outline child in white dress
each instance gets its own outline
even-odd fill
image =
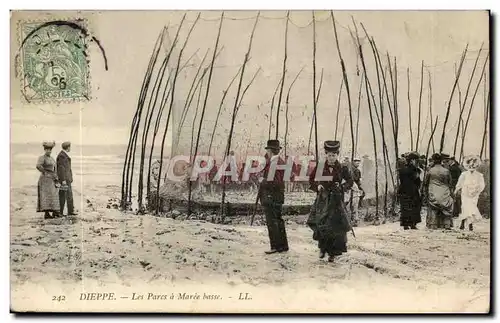
[[[467,224],[470,231],[473,231],[473,224],[482,218],[477,205],[480,193],[485,189],[485,184],[483,174],[475,170],[479,167],[480,161],[479,157],[475,156],[468,156],[464,159],[464,163],[463,165],[466,171],[461,173],[455,189],[455,195],[461,190],[461,199],[462,203],[461,208],[461,212],[458,219],[461,221],[460,229],[464,229]]]

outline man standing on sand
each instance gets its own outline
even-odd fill
[[[64,207],[67,201],[68,215],[77,215],[74,211],[74,206],[72,190],[71,185],[73,180],[72,175],[71,162],[71,158],[69,155],[71,148],[71,143],[69,142],[62,143],[62,148],[61,152],[57,155],[57,173],[61,186],[59,190],[60,214],[63,215]]]
[[[266,164],[263,172],[263,176],[258,180],[261,182],[260,187],[259,198],[264,209],[268,231],[270,242],[270,250],[265,252],[267,254],[279,253],[288,251],[289,249],[284,221],[282,218],[282,209],[284,202],[284,194],[285,190],[284,179],[284,169],[276,169],[276,166],[286,164],[279,156],[281,148],[279,140],[268,140],[266,148]],[[269,179],[269,173],[272,166],[275,170],[273,178]]]

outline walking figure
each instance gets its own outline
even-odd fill
[[[284,183],[284,170],[277,170],[275,166],[286,164],[279,155],[281,148],[279,140],[268,140],[266,148],[266,165],[263,172],[263,176],[260,180],[260,187],[259,198],[264,209],[268,231],[270,242],[270,250],[265,253],[270,254],[281,252],[285,252],[289,250],[284,220],[282,218],[282,212],[284,201],[285,184]],[[275,170],[274,175],[270,174],[271,170]],[[273,177],[269,178],[270,175]]]

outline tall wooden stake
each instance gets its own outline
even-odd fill
[[[354,24],[355,29],[356,33],[357,44],[359,49],[358,51],[362,65],[364,73],[366,94],[371,124],[374,151],[375,167],[375,181],[374,186],[375,184],[376,206],[376,217],[379,218],[379,205],[378,182],[378,161],[377,144],[377,140],[375,130],[375,124],[374,124],[372,108],[370,97],[369,87],[369,81],[362,48],[359,38],[359,36],[356,24]]]
[[[341,52],[339,44],[337,31],[336,26],[335,17],[334,19],[333,11],[330,11],[331,15],[334,32],[337,50],[339,57],[341,68],[342,68],[343,78],[345,84],[348,104],[351,135],[351,162],[354,158],[354,153],[355,155],[354,146],[355,141],[354,134],[354,127],[353,116],[350,91],[348,79],[345,64]],[[358,41],[359,43],[359,38]]]
[[[431,126],[434,124],[433,119],[432,100],[432,86],[431,75],[429,71],[428,70],[429,89],[429,114],[430,118]],[[431,137],[431,141],[433,152],[434,154],[436,150],[435,148],[434,139],[435,138]],[[428,156],[428,152],[427,151],[426,156]]]
[[[127,148],[122,174],[121,207],[122,209],[126,209],[129,202],[131,202],[131,195],[132,185],[129,186],[129,179],[131,167],[133,155],[135,152],[135,146],[137,138],[137,129],[140,123],[140,117],[151,78],[154,66],[155,66],[166,30],[164,27],[156,42],[153,50],[150,59],[143,81],[140,92],[135,114],[133,118],[130,133],[129,142]]]
[[[485,102],[484,117],[484,127],[481,145],[480,154],[480,158],[484,160],[486,156],[486,144],[489,120],[490,102],[490,91],[486,88],[487,83],[487,79],[485,76],[485,80],[484,82],[485,86],[484,88],[486,100]],[[484,155],[483,157],[483,153],[484,151]]]
[[[271,133],[273,116],[274,106],[275,101],[275,97],[279,88],[283,81],[283,77],[281,77],[278,83],[277,87],[276,87],[271,100],[270,112],[269,119],[268,135],[268,139],[271,139]]]
[[[307,150],[309,156],[310,155],[310,151],[312,139],[312,137],[315,121],[315,116],[316,114],[313,110],[313,113],[311,121],[309,136],[308,142],[308,146]],[[320,96],[322,87],[323,79],[323,69],[322,69],[320,77],[320,80],[318,89],[315,102],[316,102],[317,105]]]
[[[227,142],[225,155],[223,160],[226,160],[230,153],[231,147],[231,142],[234,129],[234,124],[236,119],[237,111],[238,113],[239,100],[245,69],[247,62],[248,62],[254,35],[258,20],[260,16],[260,10],[256,17],[252,32],[250,38],[247,52],[246,52],[243,63],[236,95],[230,129]],[[223,181],[222,186],[221,213],[221,220],[223,223],[225,216],[224,207],[225,203],[226,185],[225,181]]]
[[[439,153],[442,153],[444,148],[445,140],[445,134],[446,128],[448,121],[451,107],[451,103],[453,98],[453,95],[457,86],[464,62],[468,48],[468,43],[462,55],[457,74],[454,83],[448,102],[448,104],[444,121],[442,133],[440,141]]]
[[[278,99],[277,111],[276,120],[276,128],[275,137],[276,141],[278,139],[279,131],[279,117],[280,113],[282,96],[283,92],[285,77],[286,73],[287,51],[288,28],[288,27],[290,11],[287,12],[286,21],[285,33],[284,54],[283,64],[282,75],[282,79],[281,86]]]
[[[480,85],[485,74],[485,70],[489,57],[489,52],[488,54],[483,65],[480,78],[475,89],[470,105],[466,121],[465,122],[464,133],[462,139],[461,147],[460,152],[460,158],[461,160],[464,154],[464,144],[469,123],[471,115],[471,113],[473,109],[473,105]]]
[[[211,151],[216,130],[224,102],[227,96],[227,94],[234,81],[235,81],[237,77],[241,71],[242,67],[240,67],[237,72],[231,80],[228,86],[227,86],[226,90],[223,91],[223,93],[219,106],[216,118],[212,132],[209,146],[208,151],[208,155],[211,156]]]
[[[415,150],[418,151],[419,145],[420,136],[421,116],[421,104],[422,100],[423,80],[423,71],[424,63],[422,59],[421,64],[420,84],[419,98],[418,109],[418,113],[417,132],[416,145]]]
[[[297,74],[290,85],[287,93],[286,100],[285,120],[285,127],[284,146],[284,151],[286,157],[287,155],[287,143],[289,124],[289,105],[290,93],[293,86],[304,68],[303,66],[300,71]]]
[[[358,149],[359,131],[360,109],[361,104],[361,98],[362,86],[364,82],[364,74],[361,75],[358,93],[357,110],[356,130],[355,131],[355,152],[358,153]]]
[[[334,139],[337,140],[338,126],[339,120],[340,104],[341,100],[342,92],[344,81],[344,79],[342,78],[339,92],[338,96],[337,105],[336,117],[335,126],[335,130]]]
[[[407,88],[408,108],[409,123],[410,141],[410,150],[413,151],[414,149],[413,133],[412,126],[412,114],[411,107],[410,88],[410,70],[408,66],[407,71]]]
[[[459,135],[460,127],[463,121],[462,117],[465,109],[465,105],[466,105],[469,92],[479,59],[483,47],[483,43],[478,52],[469,80],[466,90],[465,97],[459,108],[460,114],[459,112],[458,124],[455,139],[453,153],[456,154],[457,152],[457,147]]]
[[[178,147],[182,130],[193,99],[204,76],[208,69],[203,68],[205,60],[208,54],[210,49],[208,49],[203,57],[190,86],[179,120],[180,120],[176,130],[176,135],[174,138],[174,151],[177,152]],[[199,74],[203,70],[202,76],[198,78]]]
[[[196,25],[199,20],[201,14],[199,13],[195,21],[191,27],[180,51],[177,62],[172,85],[170,105],[169,108],[166,122],[162,138],[160,152],[160,157],[159,174],[162,175],[164,152],[165,142],[173,105],[175,101],[175,92],[176,84],[179,73],[182,56],[185,49],[192,33]],[[158,181],[157,193],[156,195],[160,200],[161,175]],[[158,214],[160,210],[160,203],[157,203],[156,213]],[[179,29],[184,22],[186,14],[185,13],[182,20]]]
[[[223,23],[224,17],[224,10],[221,15],[219,27],[217,37],[215,43],[215,48],[213,54],[212,60],[210,65],[210,69],[207,82],[207,86],[204,99],[199,123],[198,128],[198,133],[193,155],[191,163],[193,166],[196,161],[196,157],[198,153],[199,144],[201,131],[207,105],[210,89],[211,82],[213,73],[214,64],[217,56],[217,52]],[[192,186],[192,182],[190,179],[189,183],[188,202],[188,218],[191,213],[191,202]]]
[[[312,60],[313,66],[313,91],[312,95],[313,103],[313,111],[314,115],[313,117],[314,123],[315,145],[315,155],[316,163],[319,163],[318,137],[317,120],[317,112],[316,89],[316,29],[315,14],[313,9],[312,13],[313,21],[312,19],[313,29],[313,62]]]

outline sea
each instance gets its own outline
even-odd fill
[[[74,181],[77,182],[84,179],[87,184],[95,183],[100,185],[104,184],[111,185],[121,185],[121,180],[124,162],[127,149],[127,145],[82,145],[72,144],[70,155],[71,156]],[[27,185],[36,185],[39,176],[39,172],[36,168],[37,159],[45,153],[41,144],[31,143],[22,144],[18,143],[14,143],[10,145],[11,187]],[[62,148],[56,146],[53,150],[52,157],[55,159]],[[138,164],[140,156],[140,146],[138,144],[136,154],[136,166]],[[159,149],[155,149],[156,153],[159,156]],[[138,173],[138,167],[135,168],[135,173]],[[146,166],[149,160],[146,158]]]

